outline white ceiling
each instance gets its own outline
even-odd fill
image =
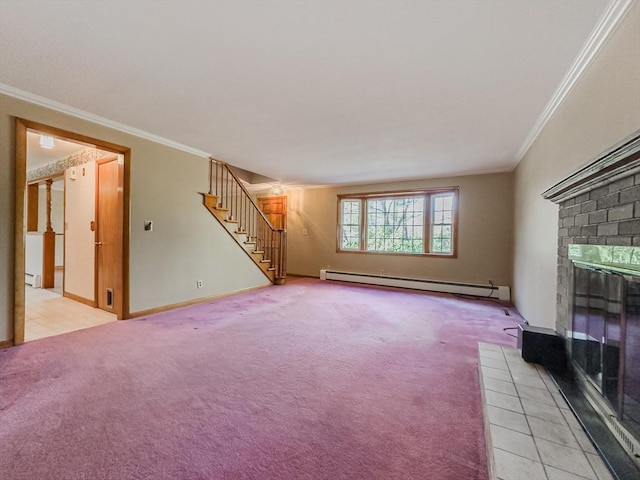
[[[29,131],[27,134],[27,170],[29,171],[60,160],[65,159],[72,154],[87,147],[87,145],[73,142],[58,138],[54,138],[54,149],[47,149],[40,147],[40,135],[34,132]]]
[[[517,163],[518,152],[606,8],[609,0],[554,0],[306,1],[127,1],[31,1],[0,0],[0,83],[205,152],[237,166],[290,183],[317,184],[368,182],[511,170]]]

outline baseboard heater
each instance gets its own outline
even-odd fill
[[[442,281],[412,278],[398,277],[384,275],[349,272],[321,269],[320,274],[320,280],[332,280],[365,284],[396,287],[420,290],[469,295],[481,297],[494,298],[507,301],[510,301],[510,287],[506,286],[475,284]]]
[[[27,273],[25,275],[25,284],[32,286],[34,288],[40,288],[41,286],[41,276]]]

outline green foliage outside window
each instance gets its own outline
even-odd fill
[[[417,253],[453,254],[455,191],[426,192],[414,193],[407,195],[393,195],[382,197],[365,195],[361,198],[344,198],[340,200],[339,220],[340,250],[362,251],[392,253]]]

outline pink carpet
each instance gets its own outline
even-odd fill
[[[7,479],[376,479],[485,480],[487,472],[477,367],[477,341],[515,345],[501,328],[518,324],[519,316],[506,317],[500,304],[433,294],[340,284],[309,279],[292,279],[286,284],[144,318],[100,326],[0,351],[0,477]]]

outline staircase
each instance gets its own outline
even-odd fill
[[[209,193],[202,193],[205,206],[243,249],[273,284],[284,284],[286,273],[286,230],[274,228],[256,204],[242,182],[229,165],[224,162],[210,158]]]

